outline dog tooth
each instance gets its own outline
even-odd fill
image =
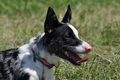
[[[66,50],[65,54],[69,57],[69,56],[67,52]]]
[[[68,54],[67,50],[65,53],[67,57],[68,56],[70,58],[72,57]]]

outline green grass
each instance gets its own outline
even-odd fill
[[[68,63],[62,60],[60,65],[59,68],[56,68],[55,71],[56,80],[120,80],[120,0],[63,0],[65,1],[59,0],[0,0],[0,50],[3,50],[11,48],[18,47],[28,42],[31,37],[40,35],[43,31],[44,27],[44,22],[48,6],[52,6],[55,11],[57,15],[59,20],[62,20],[64,14],[67,8],[67,4],[71,4],[72,12],[73,12],[71,24],[72,24],[78,29],[80,37],[87,42],[92,45],[93,49],[89,54],[83,55],[79,55],[83,57],[86,56],[90,57],[89,61],[88,61],[84,63],[79,67],[75,67]]]

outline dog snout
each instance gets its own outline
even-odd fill
[[[88,43],[85,47],[86,52],[90,52],[92,48]]]

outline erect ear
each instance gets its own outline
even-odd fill
[[[66,23],[70,23],[71,18],[72,16],[72,14],[71,9],[69,4],[68,7],[68,8],[64,17],[62,21],[62,22]]]
[[[46,19],[44,23],[44,28],[45,34],[49,34],[50,33],[54,30],[55,30],[56,26],[57,28],[59,23],[55,13],[51,7],[49,7],[47,13]]]

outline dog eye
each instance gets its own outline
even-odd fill
[[[71,36],[69,35],[64,36],[67,38],[71,38]]]

